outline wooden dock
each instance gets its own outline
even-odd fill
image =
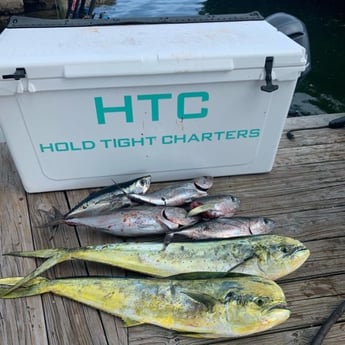
[[[307,245],[311,252],[310,258],[299,270],[279,281],[286,295],[291,312],[290,320],[265,333],[234,340],[228,339],[205,340],[183,337],[171,331],[152,326],[139,326],[126,329],[120,319],[69,300],[51,294],[13,300],[0,300],[0,344],[9,345],[128,345],[159,345],[184,345],[227,344],[232,345],[309,344],[321,325],[338,304],[345,300],[345,129],[325,129],[296,132],[294,141],[289,141],[283,133],[273,171],[265,174],[216,178],[210,194],[231,193],[241,199],[241,215],[265,215],[277,221],[275,233],[297,238]],[[34,269],[37,264],[34,259],[24,259],[1,255],[6,252],[47,248],[68,247],[115,242],[114,237],[80,227],[76,229],[63,226],[54,234],[49,230],[36,227],[47,220],[38,210],[52,204],[64,213],[89,193],[85,190],[35,194],[26,194],[23,188],[6,146],[3,142],[0,148],[0,277],[24,275]],[[74,261],[61,264],[47,272],[48,277],[91,275],[129,274],[121,270],[98,264]],[[327,125],[329,120],[345,114],[291,118],[287,120],[286,129]],[[345,345],[345,316],[344,314],[327,335],[324,344]]]

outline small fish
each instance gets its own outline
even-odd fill
[[[163,277],[184,273],[205,271],[210,272],[233,272],[263,276],[269,279],[278,279],[293,272],[305,262],[311,253],[300,241],[287,237],[274,235],[256,235],[258,236],[240,237],[231,239],[215,241],[181,242],[172,243],[164,250],[162,243],[148,242],[140,243],[132,242],[126,242],[67,249],[47,249],[23,252],[13,252],[5,255],[24,257],[42,258],[47,260],[15,285],[12,289],[18,288],[57,264],[69,260],[84,260],[111,265],[154,276]]]
[[[111,212],[90,216],[61,219],[54,223],[50,223],[50,225],[65,224],[72,226],[81,225],[97,229],[121,237],[130,237],[163,234],[170,230],[177,230],[179,227],[191,225],[197,222],[200,218],[196,217],[187,217],[187,211],[179,207],[165,207],[157,206],[141,205],[128,208],[118,209]]]
[[[128,206],[134,204],[127,198],[126,194],[132,193],[145,194],[149,188],[151,183],[151,176],[149,175],[118,184],[116,183],[110,186],[105,187],[91,194],[80,202],[62,217],[65,219],[85,216],[87,215],[99,213],[105,210],[110,210],[124,206]]]
[[[189,211],[188,216],[194,216],[198,215],[206,219],[210,219],[220,217],[231,217],[239,209],[240,205],[240,200],[234,196],[228,195],[216,195],[212,196],[208,196],[199,198],[191,202],[189,206]]]
[[[7,294],[6,289],[20,281],[21,277],[0,279],[0,293],[2,298],[16,298],[51,293],[65,297],[111,314],[121,318],[127,326],[150,324],[176,331],[186,336],[203,338],[239,337],[267,330],[283,322],[289,318],[290,312],[287,308],[286,299],[282,289],[273,281],[257,276],[236,275],[228,277],[209,279],[176,279],[134,278],[94,277],[70,278],[49,280],[41,277],[37,278],[22,288]]]
[[[275,224],[273,220],[263,217],[223,217],[202,221],[180,230],[172,231],[167,233],[164,241],[165,245],[169,244],[175,235],[181,235],[195,240],[222,239],[243,236],[247,236],[270,233],[273,229]]]
[[[171,185],[167,187],[145,195],[140,195],[133,193],[129,193],[128,196],[130,199],[136,202],[142,202],[154,205],[161,206],[180,206],[193,200],[200,197],[207,196],[207,192],[209,188],[213,185],[213,178],[209,176],[202,176],[196,178],[192,181],[181,184],[177,184]]]

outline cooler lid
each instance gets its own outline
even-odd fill
[[[19,68],[25,69],[25,78],[79,78],[182,73],[224,71],[239,69],[264,68],[266,56],[274,56],[274,68],[278,67],[301,66],[302,71],[307,61],[304,48],[273,27],[259,15],[253,14],[230,16],[200,16],[187,19],[169,18],[137,20],[41,20],[16,17],[12,18],[10,24],[0,35],[0,72],[3,79],[7,79]]]

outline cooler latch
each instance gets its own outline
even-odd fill
[[[26,72],[25,68],[16,68],[15,72],[12,74],[2,75],[2,78],[5,79],[10,79],[19,80],[26,77]]]
[[[264,65],[265,71],[265,77],[266,85],[261,86],[261,90],[267,92],[272,92],[278,89],[280,87],[277,85],[273,85],[272,82],[272,77],[273,61],[274,59],[271,55],[270,57],[266,57],[265,62],[265,67]]]

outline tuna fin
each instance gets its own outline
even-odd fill
[[[124,190],[123,186],[114,179],[112,179],[113,185],[113,186],[109,188],[113,189],[115,187],[119,189],[123,194],[123,195],[127,196],[129,194]]]
[[[126,194],[129,199],[135,202],[140,203],[144,203],[157,206],[165,206],[165,204],[164,200],[158,199],[159,200],[153,199],[148,194],[146,195],[132,193],[128,193],[130,194]]]
[[[212,210],[214,208],[214,204],[208,204],[206,203],[191,209],[188,213],[187,215],[188,217],[195,216],[208,211]]]
[[[69,252],[65,250],[59,250],[61,251],[55,253],[55,255],[54,255],[49,258],[33,271],[17,282],[5,292],[5,295],[12,293],[12,292],[30,281],[50,268],[61,262],[66,261],[69,257]]]
[[[124,322],[126,327],[132,327],[140,325],[144,324],[143,323],[129,318],[122,318],[123,322]]]
[[[206,307],[208,311],[211,311],[213,309],[214,305],[218,303],[218,300],[211,296],[203,293],[199,293],[190,291],[180,291],[191,298],[195,301],[202,304]]]
[[[164,238],[163,244],[163,248],[162,250],[164,251],[172,241],[173,238],[175,234],[176,233],[172,231],[167,233],[166,234]]]

